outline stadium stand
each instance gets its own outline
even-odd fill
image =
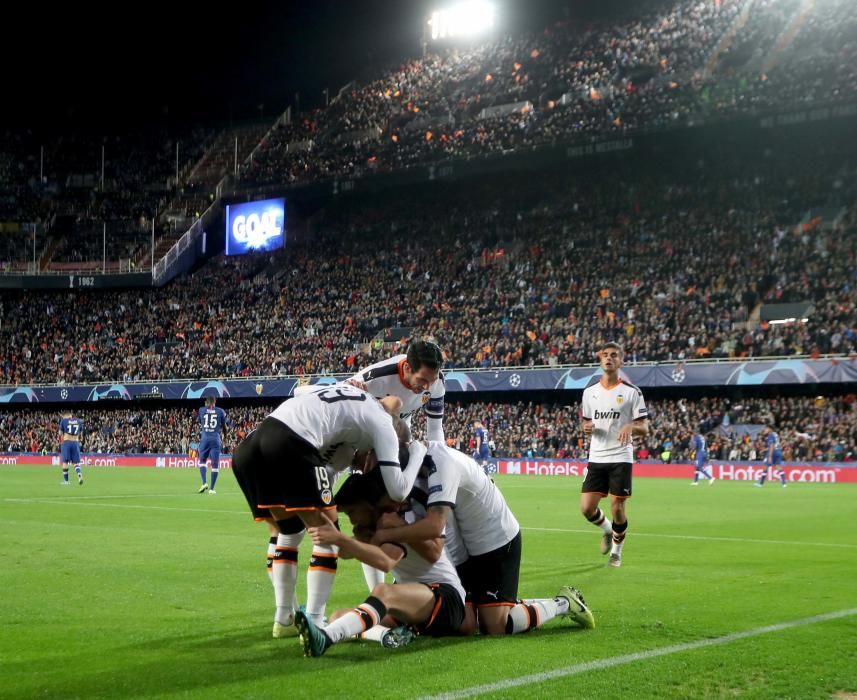
[[[637,446],[637,457],[656,459],[667,440],[672,444],[672,461],[691,459],[691,437],[698,428],[714,438],[710,442],[712,459],[762,460],[763,447],[757,432],[743,431],[744,427],[777,424],[787,461],[847,462],[857,460],[857,397],[850,395],[824,398],[811,397],[757,398],[737,401],[726,398],[707,398],[697,402],[680,399],[650,400],[653,433]],[[494,445],[492,456],[519,458],[579,459],[587,456],[579,421],[579,403],[485,402],[462,403],[453,401],[446,406],[445,431],[449,444],[470,454],[473,450],[473,421],[479,419],[484,424]],[[138,408],[111,410],[84,409],[78,413],[88,427],[84,440],[84,451],[96,453],[162,453],[185,454],[198,435],[198,425],[193,407],[149,409]],[[0,413],[0,433],[4,436],[0,451],[19,452],[49,452],[56,451],[58,416],[38,409]],[[236,425],[223,436],[229,449],[271,411],[275,404],[228,408],[228,414]],[[416,435],[423,435],[425,418],[419,413],[415,423]]]

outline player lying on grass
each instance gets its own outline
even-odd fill
[[[408,544],[389,543],[379,546],[368,543],[380,522],[412,523],[418,517],[412,509],[400,514],[383,512],[383,507],[393,504],[386,496],[381,480],[370,475],[352,474],[342,486],[336,496],[337,509],[348,517],[352,524],[355,537],[349,537],[338,530],[330,519],[322,525],[308,529],[314,543],[337,547],[341,558],[353,558],[385,572],[393,572],[396,584],[378,583],[363,603],[351,610],[337,612],[332,623],[322,629],[300,610],[296,613],[295,620],[306,656],[321,656],[333,644],[368,632],[368,638],[379,641],[386,646],[399,646],[410,641],[413,635],[405,626],[389,632],[396,623],[413,626],[417,632],[434,636],[456,635],[465,618],[465,593],[454,567],[444,552],[442,537],[434,538]]]

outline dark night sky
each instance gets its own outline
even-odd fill
[[[69,127],[122,127],[154,121],[176,124],[198,121],[214,124],[261,116],[257,105],[263,104],[266,118],[283,110],[300,90],[302,108],[320,105],[324,87],[332,92],[351,79],[393,64],[401,58],[420,55],[421,18],[441,3],[437,0],[311,0],[264,3],[253,0],[236,4],[240,11],[213,14],[208,4],[199,9],[177,0],[169,4],[161,2],[128,4],[98,19],[82,14],[78,3],[48,10],[43,4],[18,5],[22,13],[19,31],[7,26],[0,49],[3,65],[16,67],[6,73],[0,123],[36,126],[61,123]],[[566,12],[576,21],[623,4],[621,0],[497,0],[498,12],[505,26],[542,25]]]

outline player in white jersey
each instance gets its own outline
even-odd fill
[[[451,548],[456,554],[454,561],[471,603],[475,606],[480,630],[483,634],[508,634],[528,631],[559,615],[570,617],[584,627],[594,627],[594,620],[578,591],[565,585],[554,598],[517,600],[521,552],[521,538],[520,527],[500,491],[474,459],[439,442],[431,441],[420,478],[427,479],[426,517],[412,524],[377,531],[375,542],[416,542],[440,536],[452,521],[463,548],[452,542]]]
[[[585,518],[604,531],[601,548],[602,555],[610,552],[609,565],[615,567],[621,566],[621,555],[628,524],[625,511],[626,501],[632,494],[633,438],[648,435],[648,412],[640,389],[622,380],[618,375],[623,363],[623,348],[616,343],[609,342],[603,345],[599,353],[600,365],[603,372],[599,382],[586,388],[583,393],[581,415],[584,434],[590,437],[589,463],[581,494],[581,510]],[[612,523],[599,508],[600,500],[609,495],[611,499]]]
[[[345,470],[357,450],[374,449],[383,483],[392,499],[403,500],[412,488],[426,447],[412,442],[413,464],[403,472],[400,466],[400,437],[409,438],[401,420],[390,415],[400,409],[399,401],[392,397],[384,400],[384,406],[366,392],[347,384],[338,384],[303,393],[281,404],[237,447],[233,456],[233,472],[256,519],[275,523],[278,531],[276,548],[272,557],[272,580],[275,590],[276,607],[274,637],[297,633],[293,628],[297,554],[306,527],[327,522],[321,512],[334,509],[332,484],[326,464],[338,471]],[[335,549],[314,553],[309,570],[318,569],[326,583],[310,595],[317,596],[311,608],[322,611],[331,590],[336,560]],[[397,434],[394,421],[398,422],[404,432]]]
[[[410,426],[413,415],[423,408],[427,418],[426,439],[442,441],[444,437],[442,424],[445,392],[445,386],[441,371],[443,360],[442,350],[434,343],[420,340],[410,343],[406,354],[401,354],[366,367],[352,377],[351,382],[364,388],[377,398],[396,395],[402,402],[400,417]]]
[[[444,437],[442,422],[444,405],[445,387],[441,371],[443,356],[441,349],[435,343],[418,339],[409,344],[407,352],[368,366],[353,376],[348,382],[367,390],[379,400],[392,395],[403,401],[399,414],[410,428],[413,415],[421,409],[426,413],[426,439],[443,441]],[[364,578],[370,591],[385,579],[383,573],[363,563]]]
[[[395,644],[385,642],[391,638],[385,618],[388,614],[397,621],[415,626],[420,633],[436,636],[457,634],[465,614],[465,592],[452,563],[443,550],[443,541],[440,537],[404,544],[390,542],[377,546],[367,542],[383,519],[397,523],[415,522],[418,517],[412,509],[401,515],[389,513],[382,516],[383,488],[373,475],[353,474],[342,486],[336,496],[337,507],[350,518],[356,538],[345,536],[329,520],[324,526],[309,528],[314,542],[338,547],[341,556],[360,560],[384,571],[393,571],[395,584],[377,584],[366,600],[357,607],[338,614],[334,622],[321,629],[299,611],[295,617],[306,656],[322,656],[332,644],[361,634],[377,639],[387,646],[397,646],[410,640],[412,634],[399,632]]]

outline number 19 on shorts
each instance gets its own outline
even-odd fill
[[[328,470],[325,466],[317,466],[315,469],[315,474],[319,495],[322,502],[326,506],[332,505],[333,497]]]

